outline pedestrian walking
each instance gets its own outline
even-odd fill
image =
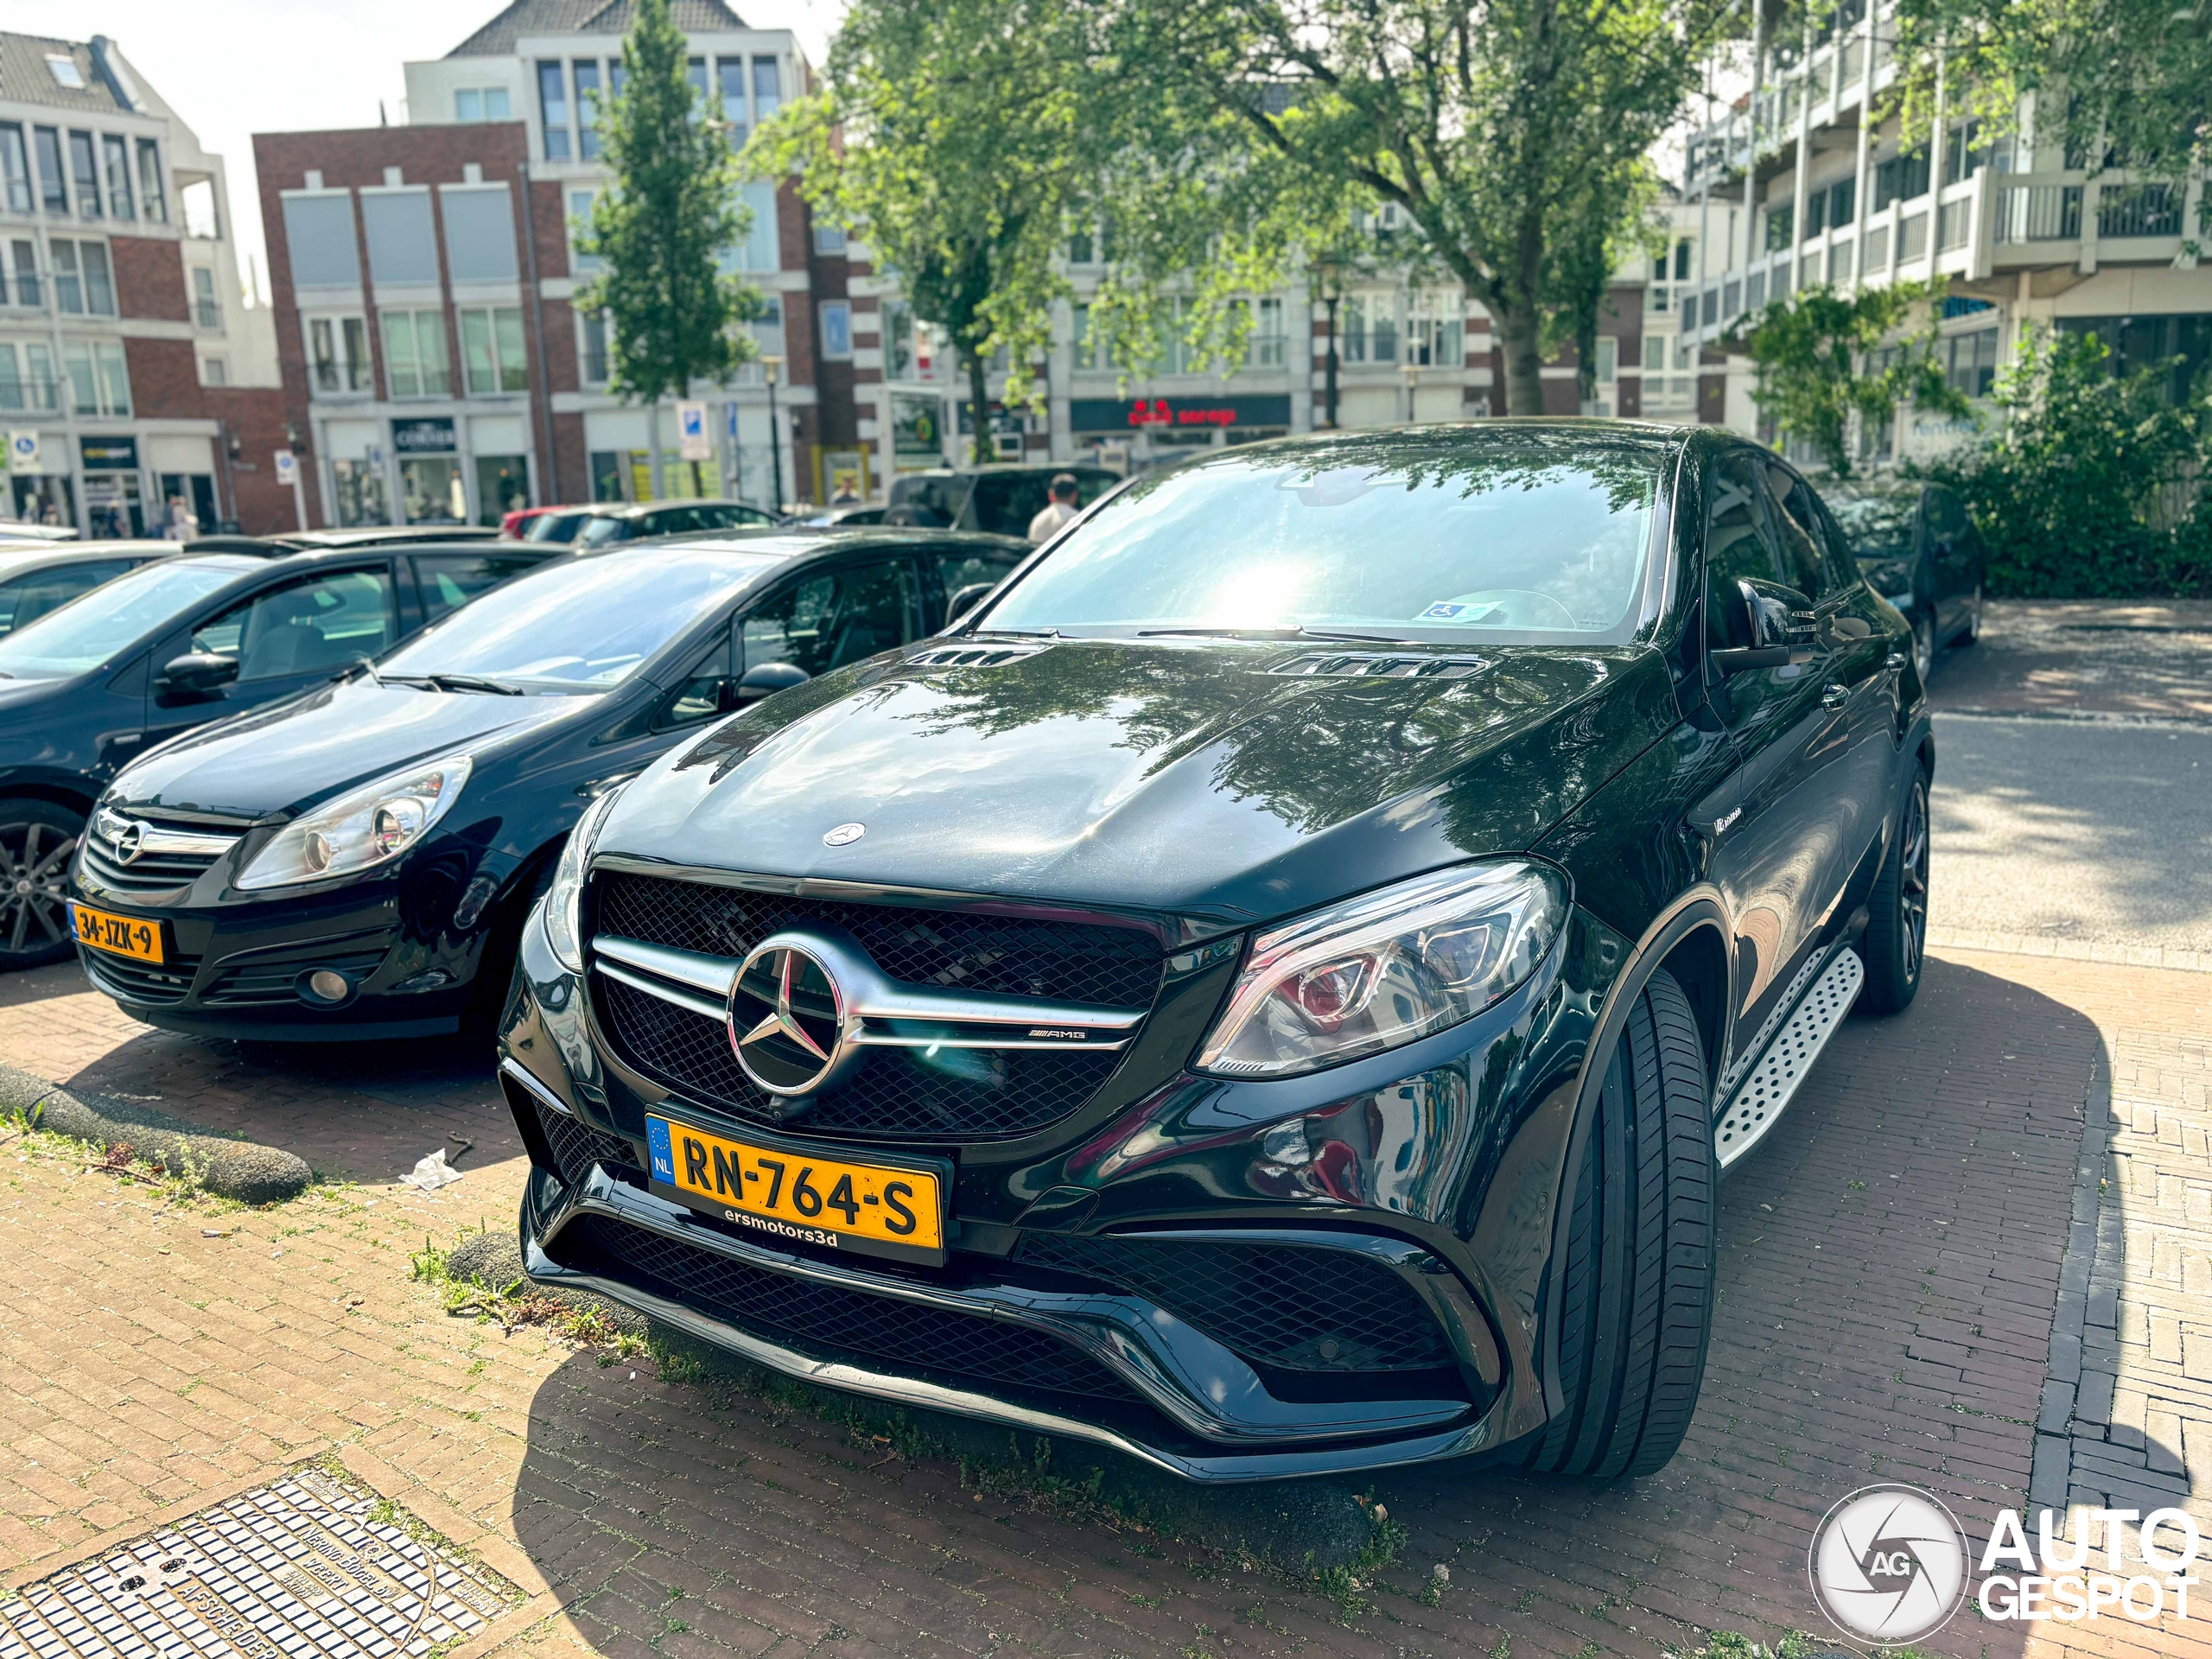
[[[1047,505],[1032,518],[1027,531],[1027,538],[1032,544],[1039,544],[1049,539],[1077,516],[1079,509],[1079,484],[1074,474],[1064,473],[1053,477],[1049,486],[1050,499]]]

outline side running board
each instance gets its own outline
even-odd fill
[[[1838,952],[1796,1007],[1721,1113],[1714,1130],[1718,1163],[1724,1171],[1750,1153],[1778,1119],[1855,1001],[1865,982],[1865,965],[1855,951],[1847,948]]]

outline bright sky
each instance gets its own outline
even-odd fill
[[[167,0],[8,0],[3,25],[11,31],[79,41],[101,32],[118,41],[128,60],[194,130],[204,147],[226,157],[239,249],[266,277],[251,141],[252,133],[378,125],[380,99],[392,124],[404,123],[404,62],[442,56],[500,10],[505,0],[225,0],[209,7]],[[819,67],[844,0],[733,0],[733,8],[753,27],[793,29],[808,58]]]

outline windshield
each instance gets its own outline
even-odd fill
[[[639,556],[563,561],[515,579],[473,602],[377,662],[380,677],[462,674],[504,683],[538,683],[563,690],[603,690],[623,681],[641,662],[710,607],[779,561],[702,554],[691,557],[645,560]]]
[[[1831,492],[1827,500],[1850,540],[1856,557],[1865,560],[1908,556],[1911,550],[1915,499],[1910,495],[1840,495]]]
[[[122,575],[0,639],[0,675],[20,680],[63,678],[98,668],[246,572],[259,568],[259,561],[236,557],[161,561]]]
[[[1662,451],[1569,436],[1471,435],[1458,429],[1257,448],[1141,480],[1114,498],[989,608],[981,628],[1135,634],[1154,631],[1345,629],[1409,640],[1623,643],[1634,635],[1662,467]]]
[[[544,513],[531,520],[524,527],[523,538],[530,541],[565,543],[572,540],[589,515],[581,512],[556,512]]]

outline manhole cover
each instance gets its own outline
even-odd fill
[[[520,1592],[490,1571],[401,1524],[404,1518],[372,1494],[321,1469],[309,1467],[29,1585],[0,1601],[0,1659],[375,1659],[421,1655],[458,1643],[521,1600]]]

